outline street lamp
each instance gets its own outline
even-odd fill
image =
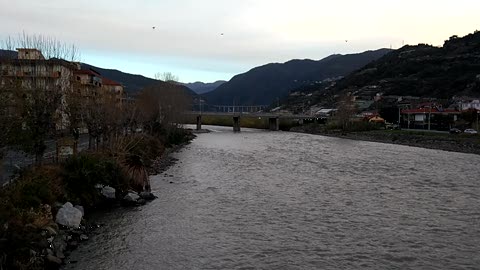
[[[480,129],[479,126],[479,118],[480,110],[477,110],[477,123],[476,127],[477,131]]]
[[[431,128],[431,105],[429,108],[428,124],[428,130],[432,129]]]

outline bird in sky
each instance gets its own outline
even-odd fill
[[[348,42],[348,40],[345,40],[345,42]]]
[[[156,27],[154,26],[152,28],[154,31]]]
[[[224,36],[224,33],[219,34],[222,36]]]

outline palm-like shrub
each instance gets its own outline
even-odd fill
[[[150,184],[147,170],[142,159],[139,155],[133,154],[129,154],[131,155],[127,155],[123,164],[126,176],[128,177],[131,188],[138,192],[145,191],[150,191]]]

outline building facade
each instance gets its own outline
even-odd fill
[[[59,59],[45,59],[40,50],[27,48],[17,49],[18,54],[17,58],[4,58],[0,59],[0,89],[5,96],[13,96],[15,92],[23,91],[24,95],[34,94],[30,91],[42,91],[47,97],[56,98],[57,110],[56,108],[55,125],[57,130],[63,130],[67,129],[70,123],[68,109],[68,102],[72,100],[71,96],[74,96],[75,102],[82,105],[93,104],[89,101],[95,101],[96,106],[106,106],[106,100],[114,100],[118,106],[121,106],[124,93],[122,85],[109,79],[104,78],[97,72],[93,70],[81,70],[79,63],[74,63]],[[16,113],[14,107],[19,104],[11,104],[12,105],[4,110],[10,114]]]

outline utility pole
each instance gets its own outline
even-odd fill
[[[401,108],[399,105],[398,110],[398,125],[400,128],[401,116]]]
[[[431,105],[429,108],[428,124],[428,130],[432,129],[431,128]]]
[[[477,123],[476,128],[478,132],[480,130],[479,125],[479,118],[480,110],[475,111],[477,112]]]

